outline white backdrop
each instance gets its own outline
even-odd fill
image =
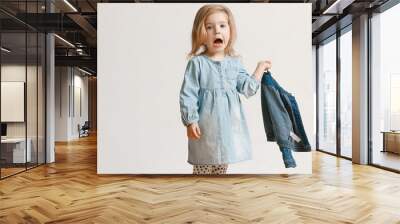
[[[179,92],[183,79],[184,70],[187,62],[185,57],[190,49],[191,29],[196,11],[204,4],[171,4],[139,3],[129,4],[106,3],[98,5],[98,155],[98,174],[187,174],[192,172],[192,166],[187,163],[187,145],[186,128],[181,124],[179,108]],[[285,89],[294,94],[298,102],[310,143],[314,143],[314,84],[312,75],[311,46],[311,4],[273,4],[251,3],[224,4],[232,10],[237,24],[238,37],[235,49],[242,55],[244,65],[251,75],[259,60],[270,59],[273,66],[271,71],[275,78]],[[267,142],[263,124],[260,97],[260,91],[250,99],[241,96],[250,132],[253,148],[253,160],[230,165],[227,173],[248,174],[289,173],[311,173],[312,162],[310,153],[293,153],[298,165],[295,169],[285,169],[278,146],[273,142]]]

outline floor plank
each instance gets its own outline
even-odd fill
[[[56,143],[56,163],[42,166],[0,181],[0,223],[375,223],[400,223],[400,175],[373,167],[353,164],[347,160],[337,158],[320,152],[313,152],[313,175],[237,175],[213,177],[185,175],[96,175],[96,138],[92,136],[68,143]]]

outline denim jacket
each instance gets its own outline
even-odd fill
[[[265,72],[261,81],[261,102],[264,126],[268,141],[276,141],[280,148],[289,148],[295,151],[304,152],[311,151],[311,148],[305,132],[299,109],[295,97],[290,93],[284,90],[273,78],[270,72]]]

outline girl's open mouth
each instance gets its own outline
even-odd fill
[[[223,44],[223,40],[220,38],[216,38],[213,43],[214,47],[221,47]]]

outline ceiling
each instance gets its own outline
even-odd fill
[[[229,1],[199,1],[193,0],[191,1],[139,0],[47,0],[47,9],[46,7],[46,0],[23,1],[19,0],[1,0],[0,5],[0,27],[3,34],[1,39],[8,38],[7,40],[3,40],[16,49],[22,51],[26,49],[17,46],[24,46],[25,40],[22,36],[24,35],[26,28],[30,31],[49,32],[54,32],[59,36],[55,38],[56,50],[56,65],[62,66],[66,65],[71,66],[79,66],[96,73],[97,41],[97,3],[143,3],[154,2],[158,3],[177,2],[216,2],[225,3],[246,2],[269,3],[312,3],[312,29],[313,43],[315,44],[336,32],[337,27],[343,27],[351,23],[351,18],[367,10],[373,9],[385,3],[388,0],[270,0],[262,1],[258,0],[248,1],[237,1],[233,0]],[[30,43],[26,51],[30,52],[36,47],[35,43]],[[336,25],[338,20],[341,20],[340,26]]]

